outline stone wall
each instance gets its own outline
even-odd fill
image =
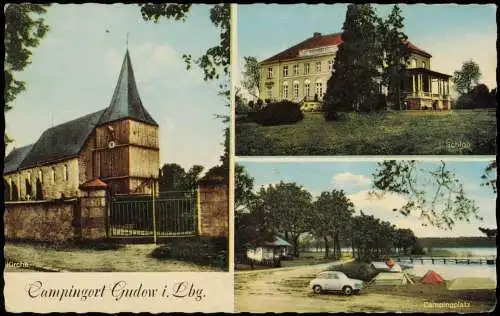
[[[227,237],[229,233],[229,212],[228,189],[228,185],[220,181],[203,181],[198,184],[199,194],[199,198],[200,208],[199,212],[200,218],[200,235],[205,236],[218,237],[223,236]]]
[[[90,240],[103,239],[107,237],[107,211],[106,190],[83,190],[83,197],[66,200],[39,201],[17,202],[6,202],[4,216],[4,239],[11,240],[41,241],[50,242],[65,242],[75,240]]]
[[[73,220],[79,209],[79,202],[76,198],[71,200],[61,201],[14,202],[6,202],[4,214],[4,235],[6,239],[48,241],[61,242],[74,239],[78,233],[73,225]]]

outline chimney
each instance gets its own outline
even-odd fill
[[[319,32],[314,32],[313,35],[314,39],[315,38],[321,37],[321,33]]]

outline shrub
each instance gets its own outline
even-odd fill
[[[260,110],[258,109],[262,108],[263,104],[264,103],[262,99],[258,98],[260,99],[258,99],[256,105],[257,103],[257,109]]]
[[[171,259],[191,262],[196,264],[213,266],[228,270],[228,243],[227,238],[223,237],[216,238],[202,237],[192,237],[194,238],[178,239],[174,239],[167,244],[157,248],[152,252],[151,256],[158,259]]]
[[[295,123],[303,119],[303,114],[298,103],[286,100],[282,101],[268,104],[267,106],[261,109],[253,115],[254,121],[262,125],[275,125],[290,124]]]

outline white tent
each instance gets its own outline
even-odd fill
[[[480,289],[496,289],[496,284],[494,280],[488,278],[474,277],[463,277],[459,278],[456,278],[449,282],[447,285],[448,290],[459,290]]]
[[[390,286],[399,285],[414,284],[414,283],[411,279],[406,273],[400,272],[381,272],[370,281],[369,284],[376,285],[385,285]]]

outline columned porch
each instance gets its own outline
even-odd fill
[[[407,95],[407,109],[410,110],[430,109],[439,110],[447,110],[451,109],[450,86],[449,80],[451,76],[424,68],[413,68],[408,70],[408,80],[409,80]]]

